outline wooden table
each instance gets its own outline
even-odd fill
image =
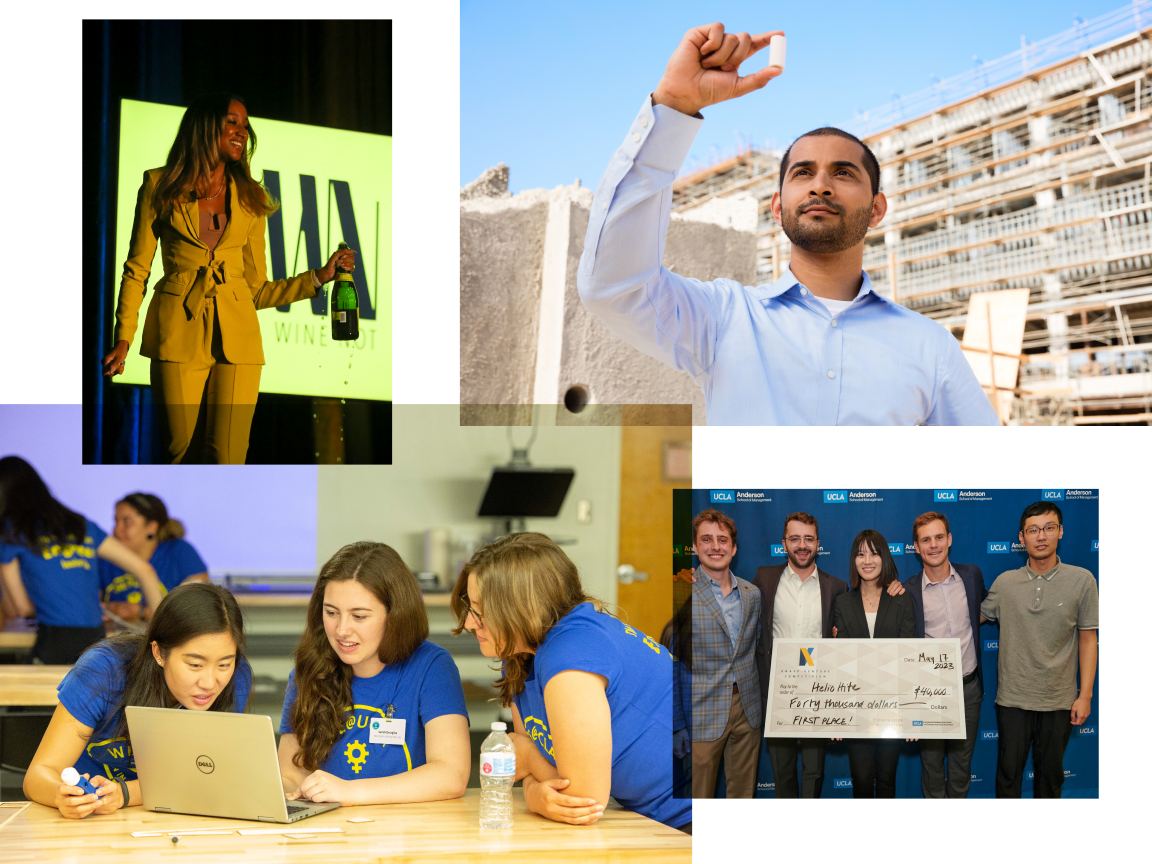
[[[691,836],[612,805],[594,826],[580,827],[552,822],[527,811],[519,787],[514,790],[514,828],[505,832],[481,832],[478,827],[479,789],[469,789],[463,798],[441,802],[339,808],[286,826],[222,819],[154,813],[137,806],[79,821],[62,818],[56,809],[33,803],[6,825],[0,835],[4,863],[66,861],[102,864],[161,861],[235,862],[372,862],[395,861],[503,861],[656,862],[691,862]],[[284,828],[303,834],[320,827],[344,829],[342,834],[319,834],[299,839],[283,835],[242,836],[233,832],[242,828]],[[131,832],[155,830],[178,831],[196,828],[232,830],[228,835],[184,835],[175,846],[169,836],[133,838]],[[373,822],[349,823],[348,818],[367,817]]]
[[[49,706],[53,708],[58,704],[57,688],[72,666],[68,665],[0,665],[0,707],[17,706]]]
[[[36,636],[36,628],[29,627],[24,617],[7,621],[5,628],[0,629],[0,648],[31,649],[34,644]]]

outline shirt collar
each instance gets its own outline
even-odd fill
[[[1043,574],[1037,574],[1027,562],[1024,567],[1030,581],[1034,578],[1038,577],[1050,581],[1060,568],[1062,563],[1057,554],[1056,559],[1056,565]]]
[[[720,588],[719,582],[715,579],[701,566],[695,569],[697,576],[702,575],[708,580],[710,584],[714,586],[718,589]],[[737,585],[736,575],[730,566],[728,570],[730,582],[734,589]]]
[[[768,285],[759,286],[757,289],[762,299],[774,299],[792,289],[799,294],[800,283],[790,270],[790,263],[785,265],[783,275],[775,282]],[[856,300],[863,298],[870,293],[882,300],[889,301],[874,291],[869,277],[866,271],[861,271],[863,279],[861,287]]]
[[[950,575],[945,579],[938,583],[934,583],[928,577],[926,571],[922,571],[922,588],[925,589],[933,584],[942,585],[953,579],[959,580],[960,578],[953,564],[950,561]]]

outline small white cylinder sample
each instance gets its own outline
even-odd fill
[[[786,41],[786,37],[782,35],[773,35],[770,41],[770,49],[768,66],[774,66],[783,70],[785,65]]]
[[[80,776],[78,771],[74,767],[70,766],[64,769],[61,773],[61,779],[65,784],[73,786],[79,785]]]

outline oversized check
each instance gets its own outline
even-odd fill
[[[966,734],[960,646],[959,639],[803,639],[781,638],[773,641],[764,737],[841,738],[964,738]]]

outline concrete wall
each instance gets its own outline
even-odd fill
[[[586,231],[593,192],[578,185],[547,190],[530,190],[511,196],[496,190],[500,197],[476,198],[474,182],[461,204],[461,402],[464,407],[534,403],[538,405],[560,405],[571,387],[585,387],[595,405],[692,405],[692,423],[706,423],[703,395],[691,377],[637,351],[612,333],[582,305],[577,293],[576,276]],[[715,201],[672,218],[667,237],[664,265],[678,274],[703,280],[725,277],[755,284],[757,204],[750,196]],[[554,421],[560,424],[604,422],[605,412],[573,415],[560,408]],[[471,412],[464,408],[461,422],[501,422],[479,407]]]

